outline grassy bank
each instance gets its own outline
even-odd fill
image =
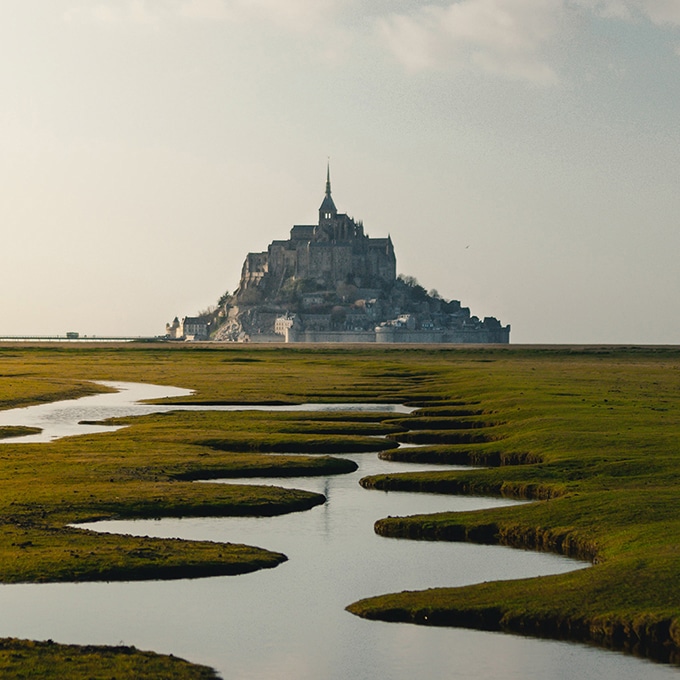
[[[489,435],[476,441],[443,440],[456,431],[450,424],[437,432],[414,428],[426,447],[382,453],[382,457],[443,463],[467,463],[496,466],[485,470],[378,475],[361,480],[366,488],[460,494],[500,495],[537,502],[512,508],[378,520],[375,528],[380,535],[421,540],[469,541],[551,551],[592,560],[593,568],[559,576],[378,596],[350,605],[349,611],[368,618],[434,625],[451,625],[583,640],[668,661],[680,661],[680,588],[676,577],[680,570],[680,477],[678,443],[680,431],[680,360],[677,350],[605,349],[584,351],[511,351],[505,356],[491,353],[484,368],[466,364],[450,375],[455,400],[478,403],[490,427],[471,431]],[[423,417],[423,429],[431,426],[431,416]],[[412,434],[395,438],[413,440]]]
[[[0,439],[6,439],[34,434],[38,434],[41,432],[40,428],[21,426],[0,426]]]
[[[119,646],[115,647],[63,645],[50,641],[38,642],[5,638],[0,640],[0,675],[6,680],[16,680],[28,678],[39,678],[43,680],[107,680],[113,679],[160,680],[164,678],[176,680],[212,680],[218,677],[213,670],[207,667],[189,663],[176,657],[141,651],[129,646]]]

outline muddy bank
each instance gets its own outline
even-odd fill
[[[563,494],[561,490],[551,485],[525,482],[509,482],[501,480],[493,483],[480,480],[450,478],[433,478],[430,473],[419,473],[403,474],[397,473],[393,475],[388,474],[365,477],[360,480],[361,486],[368,489],[374,489],[386,491],[418,491],[428,493],[463,495],[496,496],[527,500],[542,500],[556,498]],[[398,518],[389,518],[379,521],[397,525]],[[444,538],[439,540],[448,540]]]
[[[523,452],[475,449],[460,449],[449,446],[432,446],[407,447],[383,451],[378,455],[381,459],[390,461],[450,465],[462,465],[492,467],[515,465],[537,464],[543,462],[543,457],[539,454],[528,452]]]

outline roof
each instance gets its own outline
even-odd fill
[[[335,214],[337,213],[337,209],[330,194],[331,193],[327,193],[323,200],[323,201],[319,209],[320,211],[325,213],[330,212]]]

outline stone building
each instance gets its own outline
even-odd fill
[[[180,321],[176,316],[171,324],[166,324],[166,338],[174,340],[208,340],[210,332],[210,321],[203,317],[190,317],[186,316]]]
[[[371,238],[365,233],[362,222],[338,211],[331,195],[330,168],[327,168],[325,195],[318,210],[317,224],[292,226],[288,239],[271,241],[266,251],[247,254],[243,266],[239,285],[234,294],[224,293],[209,319],[188,318],[168,324],[166,336],[199,339],[208,337],[217,342],[320,342],[429,343],[509,343],[510,326],[504,326],[494,317],[477,318],[457,300],[446,300],[434,291],[429,293],[411,276],[397,276],[395,253],[391,238]],[[200,328],[194,321],[206,321]]]
[[[291,228],[289,240],[274,240],[265,252],[247,254],[243,267],[240,285],[236,293],[237,300],[248,300],[247,291],[256,289],[269,298],[278,294],[286,283],[304,280],[312,282],[321,288],[335,289],[338,284],[350,284],[360,287],[379,287],[392,284],[396,278],[396,259],[391,238],[370,238],[364,231],[362,222],[338,212],[331,195],[330,171],[328,167],[325,194],[318,212],[318,223],[314,225],[296,225]]]

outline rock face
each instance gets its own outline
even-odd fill
[[[446,301],[433,291],[429,294],[411,277],[397,277],[395,253],[391,238],[371,238],[365,233],[362,222],[338,212],[331,195],[330,174],[328,170],[325,193],[316,225],[294,225],[289,239],[273,241],[265,252],[249,253],[243,265],[239,287],[232,295],[225,295],[220,301],[213,327],[222,322],[212,339],[224,341],[348,342],[446,342],[508,343],[510,329],[491,316],[481,320],[474,316],[456,300]]]

